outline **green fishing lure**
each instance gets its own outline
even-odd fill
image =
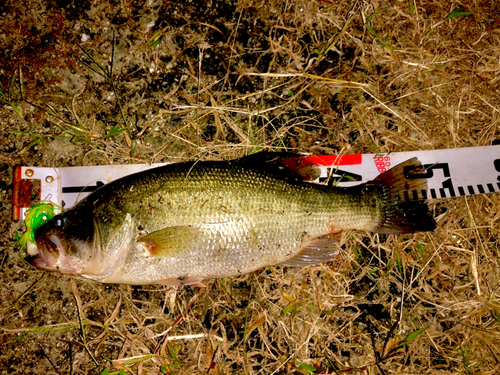
[[[23,261],[27,253],[28,242],[29,243],[36,245],[34,234],[35,230],[54,217],[62,210],[62,208],[49,201],[42,201],[37,204],[29,208],[26,214],[25,224],[26,226],[26,232],[20,237],[16,234],[18,243],[20,247],[20,254]]]

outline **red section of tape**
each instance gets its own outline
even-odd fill
[[[295,172],[307,181],[313,180],[319,177],[319,175],[317,175],[318,169],[317,167],[336,167],[346,165],[357,165],[362,164],[362,154],[357,154],[355,155],[331,156],[315,156],[295,157],[285,158],[281,160],[281,163],[286,166],[291,170]]]
[[[13,206],[13,220],[18,222],[21,218],[21,208],[26,207],[30,207],[30,202],[29,200],[32,194],[33,185],[31,180],[22,179],[22,167],[16,167],[14,172],[13,191],[13,196],[12,200]]]
[[[333,155],[329,156],[308,156],[303,159],[303,163],[309,165],[314,164],[318,166],[331,166],[354,165],[358,165],[362,164],[362,154],[356,154],[352,155],[345,155],[337,156]]]

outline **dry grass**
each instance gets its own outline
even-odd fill
[[[72,7],[57,11],[67,34],[57,34],[53,51],[73,51],[72,39],[88,33],[92,40],[81,44],[94,60],[83,54],[74,66],[58,67],[29,59],[33,50],[22,46],[22,28],[2,37],[3,49],[16,51],[23,73],[24,101],[20,101],[19,80],[13,94],[23,115],[19,118],[6,101],[2,109],[0,162],[2,181],[9,181],[13,164],[51,166],[86,165],[232,158],[265,149],[288,150],[313,154],[383,152],[464,147],[496,144],[500,141],[498,80],[500,49],[500,8],[493,2],[450,3],[434,1],[257,1],[241,0],[233,4],[222,2],[165,3],[153,1],[148,8],[126,1],[109,6],[82,2],[87,22],[75,24]],[[105,285],[53,274],[43,276],[22,263],[15,252],[12,229],[5,223],[1,264],[4,280],[1,290],[0,326],[2,339],[0,361],[5,373],[98,373],[107,367],[113,373],[159,374],[281,374],[498,373],[500,369],[500,318],[499,195],[491,195],[430,202],[439,220],[436,232],[401,236],[385,236],[354,232],[342,233],[343,252],[337,262],[298,270],[271,267],[236,279],[208,281],[205,289],[186,287],[175,289]],[[36,3],[29,8],[50,28],[50,9]],[[113,66],[112,82],[82,66],[82,61],[96,69],[96,61],[106,70]],[[27,11],[8,2],[6,24]],[[4,92],[14,70],[1,55]],[[454,10],[466,7],[473,15],[447,16]],[[3,182],[2,200],[9,201],[8,182]],[[108,20],[116,31],[114,59],[112,37]],[[112,91],[115,84],[123,116]],[[1,212],[8,224],[9,206]],[[43,88],[44,77],[51,83]]]

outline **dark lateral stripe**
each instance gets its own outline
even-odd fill
[[[465,191],[464,191],[463,187],[459,186],[458,189],[460,195],[463,196],[465,195]]]
[[[484,194],[485,192],[485,191],[482,185],[477,185],[478,189],[480,194]]]
[[[495,192],[495,190],[493,184],[489,183],[487,185],[489,192]]]

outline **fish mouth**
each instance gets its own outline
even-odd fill
[[[39,253],[30,259],[29,258],[29,263],[36,268],[51,271],[58,271],[64,273],[73,273],[75,270],[68,266],[67,255],[65,248],[64,240],[55,234],[44,233],[39,236],[36,236],[36,245]]]
[[[38,269],[48,269],[47,262],[44,257],[42,253],[39,253],[35,256],[30,256],[25,259],[34,267]]]

